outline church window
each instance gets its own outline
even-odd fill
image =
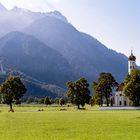
[[[127,106],[127,104],[125,100],[124,102],[124,106]]]

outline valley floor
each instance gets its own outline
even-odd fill
[[[54,107],[34,106],[14,107],[15,111],[14,113],[9,113],[7,112],[9,108],[4,106],[0,106],[0,140],[57,140],[121,140],[119,139],[126,140],[140,140],[140,111],[100,111],[94,108],[88,106],[86,110],[78,110],[73,107]],[[38,111],[43,110],[44,111]]]

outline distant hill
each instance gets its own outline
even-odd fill
[[[32,96],[41,98],[47,96],[51,98],[61,97],[65,97],[66,96],[65,92],[66,94],[66,90],[62,88],[55,85],[46,84],[30,77],[18,71],[19,72],[15,71],[10,72],[12,71],[8,72],[8,74],[6,75],[0,75],[0,83],[3,83],[6,79],[9,76],[7,75],[19,76],[20,76],[22,81],[26,87],[27,89],[27,91],[25,95],[23,96],[26,97]]]

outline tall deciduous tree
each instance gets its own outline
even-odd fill
[[[129,76],[128,74],[124,82],[124,88],[123,90],[125,95],[132,101],[132,105],[135,106],[140,106],[140,70],[138,69],[133,70],[130,74]]]
[[[93,83],[93,86],[94,96],[96,104],[101,105],[101,107],[103,103],[103,99],[105,99],[108,107],[109,105],[109,101],[112,91],[113,88],[118,85],[118,84],[115,79],[112,75],[111,73],[101,73],[99,78],[98,81]]]
[[[104,105],[103,104],[103,96],[104,96],[102,91],[102,87],[101,83],[94,82],[93,85],[92,89],[93,87],[94,97],[93,96],[95,104],[99,105],[100,106]]]
[[[74,82],[70,81],[67,83],[67,86],[68,90],[67,95],[69,98],[71,102],[72,103],[77,105],[78,109],[80,108],[80,105],[83,106],[86,104],[84,103],[89,103],[90,97],[91,99],[90,94],[89,85],[86,79],[84,78],[82,78]]]
[[[26,92],[26,88],[22,82],[20,78],[21,77],[17,77],[9,76],[6,81],[2,84],[0,88],[0,92],[2,95],[2,103],[8,104],[10,107],[10,111],[14,112],[12,111],[14,111],[12,107],[12,103],[19,100],[24,94]]]

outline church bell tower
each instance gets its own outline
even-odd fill
[[[130,75],[131,71],[135,69],[136,67],[136,58],[133,54],[133,51],[131,49],[131,54],[128,59],[128,71]]]

